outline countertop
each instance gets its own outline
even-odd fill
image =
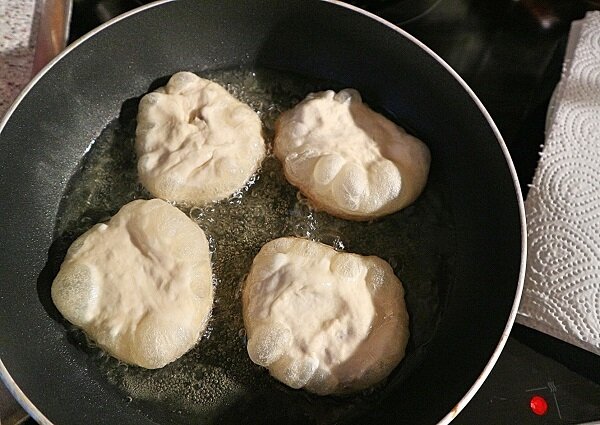
[[[31,78],[31,69],[34,53],[38,15],[40,0],[0,0],[0,117],[4,115],[14,99]]]

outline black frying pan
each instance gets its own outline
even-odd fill
[[[440,278],[440,319],[432,338],[419,346],[409,346],[410,352],[383,388],[355,399],[317,398],[276,386],[269,392],[226,402],[211,416],[216,423],[276,422],[317,423],[446,423],[453,419],[483,383],[508,337],[520,296],[525,249],[524,213],[515,173],[506,148],[492,120],[470,89],[452,70],[416,39],[371,15],[338,3],[301,0],[242,1],[209,0],[201,1],[160,2],[121,17],[84,38],[55,60],[30,84],[3,121],[0,137],[0,188],[3,253],[0,265],[0,373],[15,396],[38,422],[135,424],[192,422],[193,416],[156,401],[132,400],[99,372],[97,351],[70,330],[48,301],[49,287],[66,248],[54,231],[62,196],[90,144],[114,118],[135,114],[135,100],[167,76],[182,69],[198,72],[231,67],[277,69],[357,88],[371,105],[393,117],[428,143],[432,153],[432,179],[443,193],[447,210],[453,215],[454,254]]]

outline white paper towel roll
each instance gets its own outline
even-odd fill
[[[525,205],[528,229],[528,257],[524,291],[517,319],[518,322],[600,355],[600,12],[589,12],[584,19],[572,24],[562,77],[549,107],[546,140]]]

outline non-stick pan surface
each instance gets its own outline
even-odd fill
[[[495,361],[508,336],[520,294],[524,253],[524,214],[515,174],[505,146],[492,120],[471,91],[449,67],[409,35],[369,15],[340,4],[302,0],[230,1],[227,0],[162,2],[124,16],[84,38],[43,71],[26,90],[5,120],[0,136],[0,237],[4,246],[0,266],[0,368],[4,380],[37,421],[80,424],[105,423],[150,424],[158,421],[178,423],[179,412],[163,412],[159,415],[124,397],[123,393],[103,379],[80,342],[70,339],[63,323],[48,307],[48,288],[53,278],[51,262],[55,223],[62,196],[91,142],[121,113],[126,101],[146,93],[153,82],[180,70],[199,72],[230,67],[279,69],[358,88],[369,103],[401,120],[402,124],[426,141],[432,152],[432,171],[443,183],[443,192],[454,220],[455,252],[451,266],[452,284],[444,290],[444,311],[434,337],[422,350],[418,363],[397,383],[392,379],[381,397],[375,398],[371,405],[348,418],[355,423],[432,423],[451,420],[479,387]],[[290,421],[285,405],[275,406],[265,403],[231,405],[221,422]],[[300,391],[290,397],[304,397]],[[308,419],[295,418],[301,424]]]

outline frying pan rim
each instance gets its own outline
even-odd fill
[[[437,425],[445,425],[451,422],[471,400],[487,378],[498,359],[507,341],[516,318],[524,285],[527,251],[527,241],[526,218],[522,194],[517,174],[508,149],[500,132],[486,108],[474,92],[458,73],[437,54],[426,45],[406,31],[378,16],[353,5],[336,0],[318,0],[351,10],[388,27],[413,43],[440,64],[460,85],[470,97],[482,114],[494,134],[503,154],[511,176],[516,197],[521,227],[521,259],[519,267],[519,274],[515,296],[507,322],[497,345],[486,365],[476,380],[455,406],[439,421]],[[88,39],[119,21],[157,6],[169,3],[177,0],[159,0],[129,11],[110,20],[89,32],[74,42],[58,55],[36,74],[17,97],[0,122],[0,134],[18,106],[28,93],[37,83],[54,65]],[[0,358],[0,378],[15,399],[35,421],[43,425],[54,425],[51,421],[33,404],[16,383]]]

